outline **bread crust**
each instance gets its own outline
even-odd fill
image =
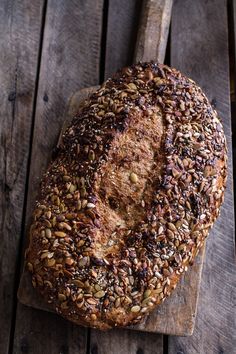
[[[134,324],[138,323],[170,294],[183,274],[192,263],[219,213],[224,194],[227,172],[227,153],[225,136],[221,122],[203,92],[195,83],[176,70],[163,65],[152,62],[138,64],[121,70],[104,84],[82,104],[81,108],[64,134],[57,155],[50,165],[42,180],[41,187],[30,231],[29,244],[26,254],[26,263],[32,275],[32,284],[50,305],[62,316],[78,324],[103,329]]]

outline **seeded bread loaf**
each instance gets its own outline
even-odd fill
[[[104,84],[83,103],[80,110],[63,136],[59,150],[43,178],[31,228],[29,246],[26,253],[27,266],[32,275],[32,284],[50,305],[64,317],[78,324],[104,329],[137,323],[167,297],[172,292],[181,276],[193,261],[218,214],[223,198],[227,172],[226,144],[222,124],[206,97],[198,86],[179,72],[164,65],[151,62],[138,64],[121,70]]]

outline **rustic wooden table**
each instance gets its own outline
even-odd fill
[[[0,0],[0,101],[1,105],[0,122],[0,222],[1,228],[0,271],[0,354],[10,353],[57,354],[77,353],[106,354],[149,354],[153,353],[188,354],[231,354],[236,353],[236,312],[234,226],[233,182],[230,174],[226,196],[226,202],[222,210],[223,217],[215,225],[216,232],[208,239],[202,278],[195,331],[191,337],[178,337],[124,330],[101,332],[76,326],[52,314],[27,307],[19,303],[16,295],[22,266],[24,242],[27,224],[34,204],[39,178],[49,161],[63,122],[64,112],[71,94],[79,89],[100,83],[118,68],[132,62],[143,0]],[[232,168],[231,111],[235,113],[235,47],[234,24],[236,20],[236,5],[233,1],[219,0],[174,0],[170,32],[165,62],[176,67],[197,81],[203,88],[223,119],[229,150],[229,164]]]

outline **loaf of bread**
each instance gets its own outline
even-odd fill
[[[226,142],[221,122],[201,89],[178,71],[167,66],[152,62],[138,64],[121,70],[105,83],[82,104],[78,113],[63,135],[59,151],[44,175],[30,231],[29,247],[26,252],[26,264],[32,275],[32,283],[49,305],[65,318],[79,324],[103,329],[136,324],[148,314],[172,292],[181,276],[192,263],[219,213],[225,188],[227,171],[227,159]]]

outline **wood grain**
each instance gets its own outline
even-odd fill
[[[227,2],[219,0],[206,1],[202,0],[194,2],[187,0],[177,0],[174,5],[172,21],[171,44],[171,63],[195,80],[201,85],[222,118],[228,143],[229,173],[224,205],[221,209],[221,215],[215,225],[207,242],[206,255],[199,298],[198,314],[194,334],[191,338],[169,337],[169,354],[175,353],[198,354],[235,353],[236,343],[235,331],[236,325],[236,293],[235,289],[236,277],[235,267],[234,218],[232,167],[232,147],[231,134],[229,76],[227,17]]]
[[[52,313],[48,313],[21,305],[18,311],[17,326],[13,353],[21,353],[43,354],[41,353],[50,354],[78,354],[86,354],[87,330],[83,328],[75,326],[62,318]],[[18,316],[22,316],[20,320]]]
[[[234,185],[236,185],[236,118],[235,120],[236,112],[236,0],[230,0],[228,6],[229,4],[228,10],[229,32],[229,45],[230,59],[230,79],[231,95],[231,99],[232,131],[232,139],[233,151],[232,149],[233,157],[233,169],[234,181]],[[234,198],[234,203],[236,200],[236,195]]]
[[[134,60],[135,62],[142,61],[147,61],[156,60],[162,63],[164,62],[170,22],[172,6],[173,0],[144,0],[143,3],[141,20],[139,26],[138,35],[136,44]]]
[[[161,305],[140,325],[132,327],[131,329],[147,332],[170,334],[177,335],[191,335],[193,332],[195,322],[197,302],[203,261],[203,254],[200,253],[193,266],[184,276],[181,280],[172,296],[169,298]],[[31,284],[31,278],[27,270],[25,271],[22,276],[18,294],[19,299],[23,304],[47,311],[51,311],[49,307],[45,303],[38,295],[33,288]],[[68,107],[64,119],[62,131],[63,133],[74,115],[78,110],[81,102],[84,99],[90,94],[96,90],[97,86],[80,90],[73,95],[69,101]],[[96,338],[97,337],[101,338],[107,335],[98,331],[92,330],[92,337]],[[61,132],[59,139],[58,145],[60,144]]]
[[[36,109],[32,151],[30,169],[29,186],[27,200],[27,226],[29,224],[39,185],[40,178],[50,159],[53,148],[56,144],[64,117],[64,111],[70,95],[82,87],[90,86],[99,82],[99,67],[103,0],[72,1],[54,0],[49,0],[47,7],[39,82]],[[52,354],[57,353],[86,353],[86,338],[87,330],[63,321],[53,314],[45,313],[40,313],[34,309],[18,304],[17,311],[14,347],[14,353],[22,353],[22,345],[26,353],[40,354],[44,352]]]
[[[130,331],[128,330],[116,329],[111,332],[105,332],[98,335],[97,331],[91,331],[91,345],[90,354],[144,354],[163,354],[163,336],[159,335]]]
[[[35,89],[35,83],[37,72],[37,63],[41,26],[43,1],[33,2],[29,0],[2,0],[0,8],[0,41],[1,45],[0,60],[0,103],[1,107],[0,120],[0,218],[1,239],[0,256],[0,345],[0,353],[7,353],[8,351],[11,329],[11,321],[14,316],[14,303],[15,299],[14,288],[15,274],[17,270],[17,258],[20,245],[20,238],[22,225],[25,184],[29,147]]]
[[[106,47],[105,70],[105,79],[106,79],[116,72],[120,68],[132,64],[136,40],[137,32],[142,0],[111,0],[109,3],[108,13],[107,34]]]

